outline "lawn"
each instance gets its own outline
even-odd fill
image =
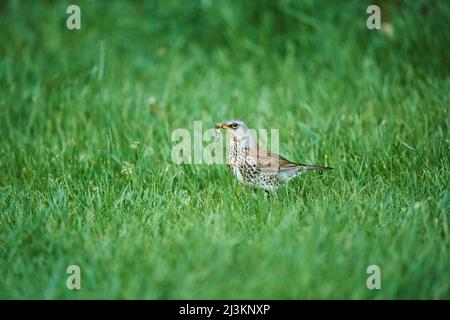
[[[0,281],[0,298],[7,299],[368,299],[450,299],[450,149],[449,1],[380,1],[383,30],[369,30],[366,25],[368,1],[80,1],[81,30],[66,29],[68,1],[0,1]],[[255,196],[229,174],[226,165],[176,164],[172,161],[172,132],[180,127],[193,131],[194,121],[202,121],[203,128],[213,128],[218,121],[239,118],[251,127],[280,129],[280,154],[298,162],[334,166],[333,172],[310,172],[290,182],[272,198],[259,191]],[[66,285],[68,265],[81,267],[81,290],[69,290]],[[369,265],[380,266],[381,289],[369,290],[366,285]]]

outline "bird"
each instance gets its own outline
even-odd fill
[[[268,194],[276,194],[276,191],[285,183],[305,172],[305,171],[316,170],[320,171],[333,169],[333,167],[314,165],[309,165],[292,162],[281,156],[264,149],[257,144],[251,131],[243,121],[239,120],[228,120],[215,124],[216,133],[220,133],[220,129],[225,129],[230,135],[229,144],[227,147],[227,165],[229,170],[239,182],[254,189],[263,189]]]

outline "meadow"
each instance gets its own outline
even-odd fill
[[[380,1],[383,30],[369,30],[366,26],[368,1],[80,1],[81,30],[66,29],[68,1],[0,1],[0,299],[450,299],[449,173],[450,37],[450,3],[446,1]],[[225,165],[173,164],[171,133],[178,128],[192,129],[194,121],[202,121],[204,129],[234,117],[254,128],[279,128],[281,155],[302,163],[333,165],[333,172],[307,173],[280,190],[277,198],[248,190],[233,179]],[[69,290],[66,285],[68,265],[78,265],[81,270],[81,290]],[[381,289],[369,290],[366,285],[369,265],[381,267]]]

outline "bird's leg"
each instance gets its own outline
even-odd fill
[[[277,198],[277,194],[276,191],[263,190],[265,191],[265,197],[267,198],[271,198],[269,199],[275,198],[275,199]]]

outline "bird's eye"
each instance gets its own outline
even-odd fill
[[[234,129],[236,129],[238,126],[238,124],[236,123],[234,123],[230,126]]]

